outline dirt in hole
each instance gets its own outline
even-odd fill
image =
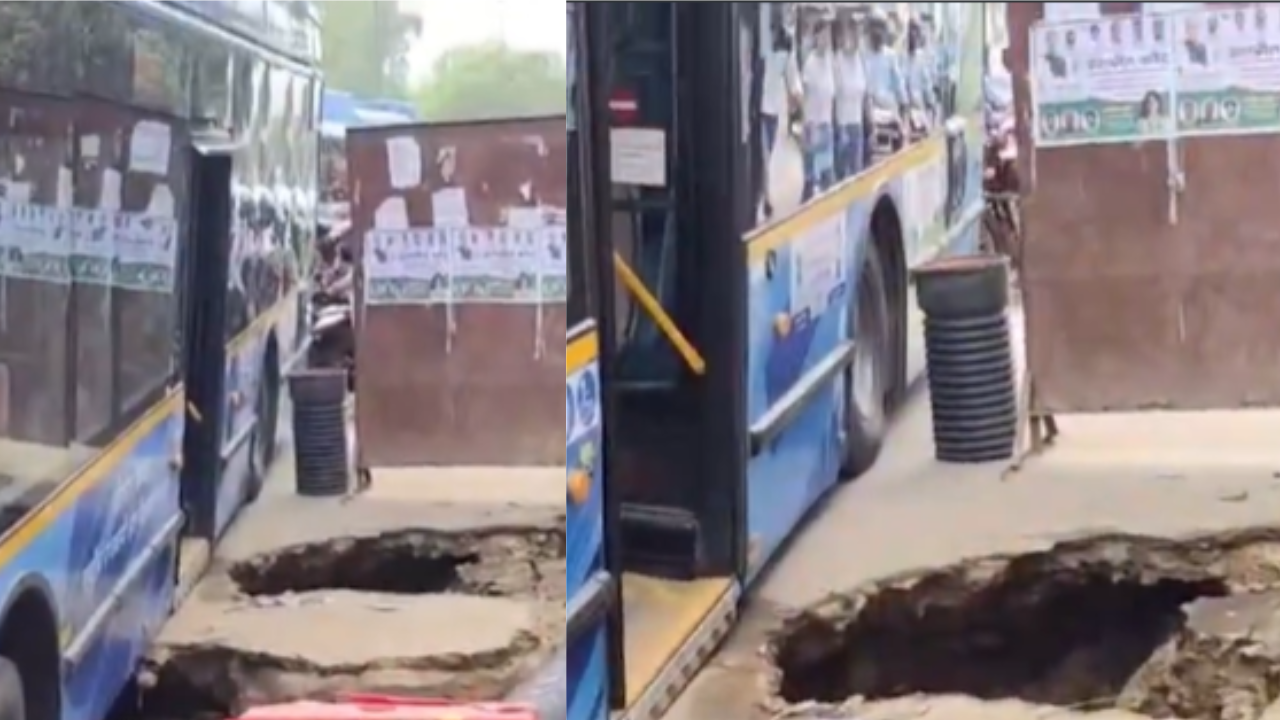
[[[960,694],[987,700],[1013,699],[1080,710],[1116,708],[1159,717],[1251,720],[1280,698],[1280,548],[1280,530],[1263,529],[1180,542],[1134,536],[1109,536],[1067,543],[1042,553],[981,559],[922,574],[893,578],[829,599],[789,620],[766,648],[774,663],[773,690],[783,703],[847,704],[851,698],[869,702],[918,695]]]
[[[327,590],[344,590],[398,594],[430,594],[455,593],[494,597],[554,596],[557,582],[560,596],[564,593],[565,536],[562,529],[506,529],[453,533],[426,531],[403,531],[365,538],[341,538],[317,544],[297,546],[242,562],[230,567],[230,575],[243,593],[252,596],[267,596]]]

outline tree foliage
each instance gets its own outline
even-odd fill
[[[400,12],[397,3],[383,0],[368,0],[357,2],[327,0],[321,3],[323,61],[327,85],[366,97],[407,97],[408,53],[414,38],[420,30],[417,20]]]
[[[424,118],[430,121],[456,121],[539,115],[565,114],[566,108],[566,69],[564,57],[558,53],[517,50],[499,41],[455,48],[440,57],[433,67],[430,78],[415,92],[415,99]]]

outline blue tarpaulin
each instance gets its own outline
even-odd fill
[[[392,100],[367,100],[359,98],[350,93],[338,90],[326,89],[323,94],[322,105],[322,131],[325,136],[339,137],[344,136],[347,128],[406,123],[417,121],[417,115],[412,106],[403,102]]]

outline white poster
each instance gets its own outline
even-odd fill
[[[129,167],[131,171],[163,177],[168,175],[172,148],[172,134],[169,126],[161,122],[145,120],[138,123],[131,133],[129,145]]]
[[[790,283],[791,315],[797,324],[814,321],[830,306],[834,297],[844,288],[846,281],[846,253],[845,216],[840,214],[809,230],[792,244],[790,258]]]
[[[1182,11],[1169,16],[1173,29],[1173,46],[1177,71],[1174,97],[1178,134],[1182,136],[1269,134],[1280,133],[1280,17],[1280,8],[1272,3],[1259,3],[1251,6],[1228,9],[1203,8]]]
[[[389,182],[392,188],[396,190],[405,190],[420,185],[422,181],[422,164],[421,149],[416,140],[410,136],[389,138],[385,143],[388,159]]]
[[[365,291],[366,302],[371,305],[436,304],[448,301],[450,293],[450,257],[448,232],[437,229],[372,230],[366,237],[364,259]]]
[[[545,227],[538,233],[540,240],[540,253],[538,267],[541,301],[545,303],[567,303],[568,290],[567,271],[567,230],[564,225]]]
[[[72,243],[71,274],[73,281],[79,284],[110,286],[113,281],[113,266],[116,253],[115,246],[115,214],[109,211],[77,209],[72,211]]]
[[[61,284],[70,282],[70,262],[71,238],[70,217],[67,211],[48,206],[24,203],[8,203],[5,207],[4,227],[7,252],[6,274],[16,278]]]
[[[172,292],[176,279],[178,232],[178,223],[171,218],[141,213],[124,212],[115,214],[113,280],[114,286],[129,290],[164,293]]]
[[[1043,6],[1043,16],[1046,21],[1085,20],[1096,19],[1101,17],[1100,3],[1080,2],[1045,2]]]

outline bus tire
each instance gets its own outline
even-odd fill
[[[864,259],[856,284],[856,293],[851,296],[848,317],[850,335],[855,341],[854,358],[844,373],[844,398],[845,436],[842,461],[842,480],[849,481],[866,472],[876,461],[883,445],[887,425],[886,406],[893,336],[886,278],[882,259],[875,242],[867,242]]]
[[[23,686],[22,677],[16,664],[7,658],[0,657],[0,720],[27,720],[26,701]]]
[[[246,488],[246,503],[253,502],[260,496],[268,474],[275,459],[279,403],[279,375],[277,354],[269,348],[264,364],[263,373],[256,400],[257,425],[252,443],[250,460],[251,466],[250,478]]]

